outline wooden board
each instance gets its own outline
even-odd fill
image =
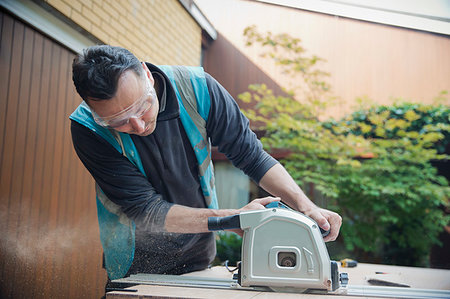
[[[374,277],[409,285],[413,288],[450,290],[450,270],[433,269],[384,265],[366,264],[359,264],[354,268],[340,268],[339,273],[347,272],[349,276],[349,285],[370,285],[367,280]],[[134,289],[138,292],[122,292],[116,291],[107,293],[106,299],[145,298],[240,298],[256,298],[260,299],[265,298],[319,298],[319,295],[262,292],[258,291],[234,290],[213,289],[186,287],[158,286],[154,285],[138,285],[127,289]],[[223,267],[213,267],[213,268],[201,271],[185,274],[185,276],[209,277],[220,278],[230,278],[233,276]],[[340,296],[337,298],[360,298],[353,296]],[[382,272],[388,274],[376,274],[376,272]]]

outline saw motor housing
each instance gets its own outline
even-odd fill
[[[274,208],[240,213],[240,225],[244,233],[242,247],[242,260],[240,268],[239,280],[241,286],[264,286],[279,287],[324,289],[331,291],[339,286],[339,274],[332,271],[337,272],[337,265],[333,268],[322,235],[318,226],[312,219],[300,213],[286,209]]]
[[[339,274],[337,262],[330,260],[323,237],[329,233],[321,230],[315,221],[305,215],[290,208],[280,203],[266,205],[266,209],[242,212],[237,215],[222,217],[208,217],[208,227],[210,231],[241,228],[244,232],[241,251],[241,261],[239,265],[239,271],[236,277],[239,284],[243,287],[261,286],[265,287],[297,290],[314,289],[329,291],[334,291],[348,283],[348,277],[346,273]]]

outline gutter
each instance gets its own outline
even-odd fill
[[[195,3],[193,0],[178,0],[179,2],[203,30],[205,32],[206,32],[210,39],[215,40],[217,39],[217,31]]]
[[[366,1],[332,0],[256,0],[256,2],[309,11],[364,21],[404,28],[405,28],[450,36],[450,6],[449,2],[443,2],[446,6],[443,7],[444,12],[435,16],[423,13],[416,13],[405,11],[383,8],[375,5],[377,1],[368,2]],[[423,1],[425,6],[428,1]]]
[[[30,0],[0,0],[0,7],[11,13],[21,20],[75,52],[80,54],[84,48],[97,44],[101,42],[90,34],[84,31],[78,31],[74,29],[74,25],[69,24],[56,16],[57,12],[48,11],[41,6]]]

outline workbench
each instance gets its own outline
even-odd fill
[[[384,265],[368,264],[360,263],[354,268],[340,268],[339,273],[347,272],[349,277],[349,285],[372,285],[367,281],[374,278],[406,285],[416,289],[429,289],[450,290],[450,270]],[[222,289],[216,289],[196,287],[183,287],[151,285],[136,285],[126,289],[138,290],[134,292],[127,292],[119,291],[107,292],[106,299],[159,298],[244,298],[256,298],[260,299],[281,298],[285,299],[292,298],[319,298],[325,295],[321,295],[254,291],[244,290]],[[213,268],[186,274],[183,276],[211,277],[232,279],[232,274],[224,267],[213,267]],[[368,298],[366,297],[346,296],[342,295],[334,298]]]

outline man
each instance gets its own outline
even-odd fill
[[[79,157],[96,181],[100,234],[105,254],[105,260],[109,278],[113,279],[140,272],[151,273],[179,274],[206,268],[215,257],[215,240],[207,225],[208,217],[233,215],[245,210],[263,209],[266,204],[279,199],[312,218],[325,230],[332,230],[324,241],[331,241],[337,237],[341,223],[340,215],[317,207],[309,200],[282,166],[265,152],[233,99],[221,85],[199,68],[182,68],[160,67],[147,63],[142,63],[126,49],[104,45],[91,47],[75,58],[73,64],[73,80],[77,91],[85,102],[71,115],[73,144]],[[209,147],[209,140],[237,166],[268,192],[279,198],[269,197],[254,200],[242,208],[234,210],[217,209]]]

